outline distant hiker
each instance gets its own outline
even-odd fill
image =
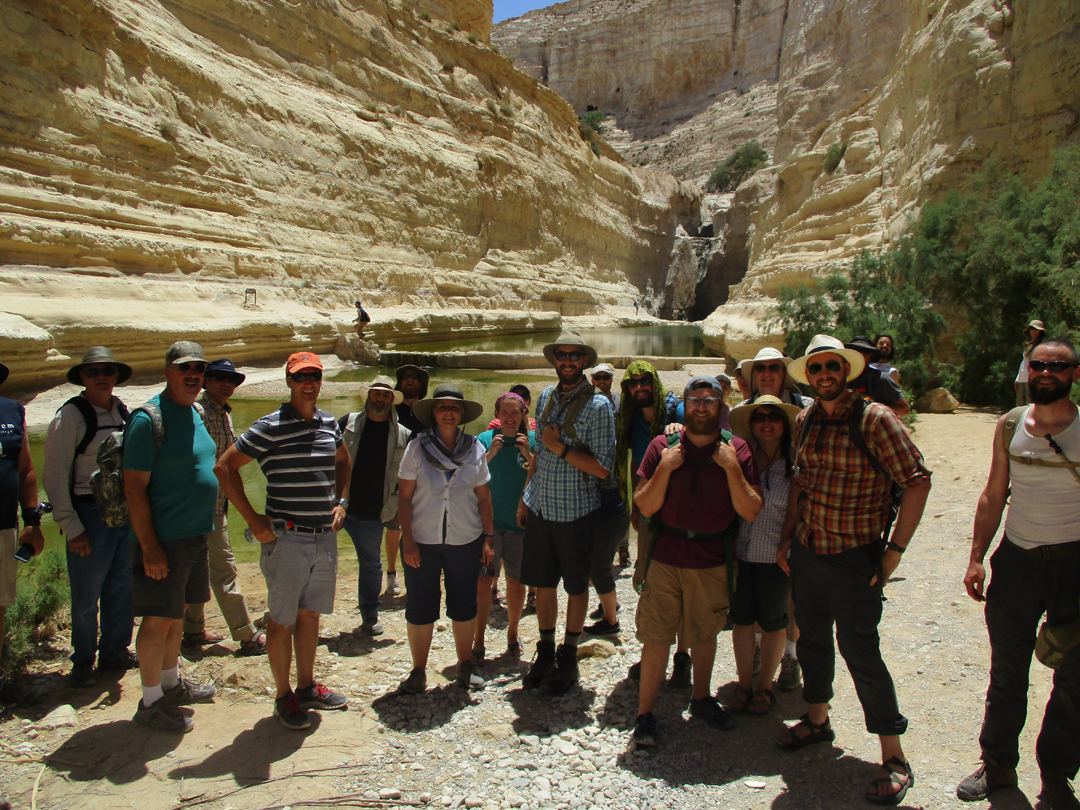
[[[544,356],[557,372],[559,383],[544,390],[537,399],[537,452],[517,514],[517,522],[525,531],[522,565],[522,581],[537,588],[536,607],[540,637],[534,662],[522,682],[525,689],[539,688],[546,694],[562,694],[578,681],[577,649],[588,608],[588,588],[595,527],[600,501],[598,482],[611,474],[615,441],[614,421],[610,402],[587,382],[583,369],[596,364],[597,352],[575,333],[565,330],[554,343],[544,346]],[[558,616],[557,588],[561,579],[567,598],[564,642],[556,650],[555,638]]]
[[[1023,357],[1013,386],[1016,392],[1016,405],[1018,406],[1030,404],[1028,383],[1029,375],[1028,361],[1034,349],[1041,343],[1045,336],[1046,329],[1043,321],[1037,319],[1031,321],[1024,330]]]
[[[360,632],[373,636],[380,635],[385,631],[379,620],[380,596],[383,582],[381,557],[384,529],[397,528],[398,496],[398,470],[412,432],[398,422],[395,406],[402,402],[403,394],[394,389],[394,383],[388,376],[378,375],[367,387],[363,412],[346,414],[339,422],[352,464],[349,501],[344,526],[353,542],[359,564],[358,581],[358,604],[362,619]]]
[[[280,408],[256,421],[218,461],[214,469],[224,491],[246,522],[252,534],[261,543],[260,568],[267,584],[267,607],[270,614],[267,630],[267,652],[276,690],[274,714],[287,729],[300,730],[310,727],[306,709],[347,709],[347,698],[316,681],[314,667],[321,615],[334,612],[338,555],[337,532],[344,522],[349,504],[350,456],[333,415],[316,407],[324,373],[321,360],[310,351],[291,354],[286,363],[286,381],[291,397]],[[239,469],[256,460],[267,480],[265,515],[254,510],[246,494]],[[296,691],[290,683],[294,650],[296,666]]]
[[[639,312],[639,301],[635,299],[634,304],[635,314],[636,316]]]
[[[179,675],[179,659],[185,606],[210,599],[207,535],[213,531],[218,485],[213,472],[216,449],[196,402],[202,390],[206,359],[199,344],[180,340],[167,350],[165,371],[166,389],[149,400],[149,410],[135,409],[125,432],[123,448],[124,490],[137,545],[133,547],[133,615],[142,618],[136,642],[143,693],[133,722],[171,733],[190,731],[194,722],[177,707],[212,700],[217,691],[212,683],[197,684]]]
[[[829,701],[833,696],[835,650],[832,631],[854,681],[869,733],[879,736],[883,762],[865,795],[871,803],[898,804],[915,780],[899,741],[908,721],[900,712],[892,679],[881,655],[878,628],[882,614],[883,590],[917,528],[931,484],[923,459],[905,426],[891,409],[862,399],[848,390],[848,380],[858,376],[866,363],[863,355],[830,336],[816,335],[803,356],[792,361],[787,370],[797,381],[808,383],[818,400],[798,416],[794,478],[777,556],[778,564],[791,575],[800,632],[797,651],[804,675],[803,697],[810,708],[798,723],[782,732],[776,743],[789,752],[836,738],[829,721]],[[896,513],[892,486],[903,490]],[[891,537],[886,534],[895,514]]]
[[[982,766],[959,783],[956,796],[965,801],[983,800],[999,788],[1017,786],[1018,736],[1025,725],[1032,651],[1054,671],[1053,685],[1036,744],[1036,758],[1040,769],[1042,806],[1060,810],[1080,807],[1069,783],[1080,767],[1076,730],[1080,724],[1080,542],[1080,514],[1076,507],[1080,491],[1080,414],[1068,395],[1080,376],[1078,352],[1067,340],[1046,339],[1034,346],[1026,362],[1031,374],[1026,386],[1032,405],[1016,409],[997,420],[989,478],[977,506],[970,560],[963,582],[970,597],[985,602],[985,616],[990,642],[990,680],[980,738]],[[984,597],[984,559],[1008,502],[1004,534],[991,559],[993,575]]]
[[[67,381],[84,387],[82,392],[59,408],[49,427],[45,443],[43,483],[53,509],[53,518],[67,538],[67,570],[71,593],[72,665],[69,683],[74,689],[93,685],[95,660],[100,671],[134,669],[138,659],[129,649],[133,634],[131,544],[127,527],[111,527],[105,524],[89,485],[90,476],[98,469],[97,448],[112,433],[123,430],[129,409],[113,393],[114,387],[131,377],[132,367],[117,362],[110,348],[97,346],[87,349],[81,362],[68,370]]]
[[[266,634],[257,630],[251,620],[239,582],[238,571],[229,536],[227,514],[228,502],[223,490],[219,487],[213,531],[208,535],[208,549],[210,585],[233,640],[240,642],[239,653],[244,656],[266,653]],[[238,372],[230,359],[222,358],[210,363],[204,376],[204,391],[198,401],[203,410],[204,423],[215,442],[217,459],[236,441],[228,400],[247,377]],[[186,607],[183,646],[201,646],[222,641],[222,637],[205,629],[204,604],[196,603]]]
[[[356,331],[359,338],[364,339],[364,333],[366,325],[371,321],[370,317],[362,306],[360,301],[358,299],[355,303],[357,311],[357,316],[355,321]]]
[[[862,398],[888,406],[901,418],[910,414],[911,408],[900,386],[887,374],[871,365],[880,359],[882,351],[865,336],[856,336],[848,343],[844,344],[845,348],[860,352],[863,356],[866,364],[863,372],[855,378],[848,381],[849,388]]]

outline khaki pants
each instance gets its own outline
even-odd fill
[[[215,516],[215,529],[208,534],[209,570],[211,588],[223,616],[230,629],[232,639],[238,641],[249,641],[255,633],[255,628],[251,621],[243,594],[237,581],[237,569],[228,534],[227,515]],[[186,609],[183,622],[183,632],[197,634],[205,631],[204,604],[191,604]]]

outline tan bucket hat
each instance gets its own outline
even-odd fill
[[[388,390],[393,396],[393,404],[397,405],[402,403],[404,396],[402,392],[394,389],[395,381],[386,375],[377,375],[373,381],[361,387],[362,394],[366,397],[370,394],[371,390],[376,388]]]
[[[855,350],[846,348],[842,342],[836,338],[829,335],[818,334],[814,337],[802,357],[794,359],[788,366],[788,372],[797,382],[808,383],[805,368],[811,355],[819,353],[832,353],[841,356],[850,366],[849,380],[853,380],[861,374],[867,365],[864,355]]]
[[[759,407],[767,405],[779,409],[784,413],[788,423],[790,436],[794,439],[796,434],[796,418],[802,409],[794,404],[786,403],[773,395],[761,395],[754,401],[741,404],[730,410],[729,415],[729,421],[732,432],[738,437],[748,441],[753,438],[750,423],[752,415]]]
[[[436,386],[433,395],[429,398],[417,401],[413,406],[413,415],[428,426],[433,427],[431,417],[434,407],[441,401],[450,401],[460,403],[463,407],[462,425],[478,418],[483,412],[483,406],[478,402],[466,400],[460,386],[455,383],[442,383]]]
[[[585,367],[587,368],[597,365],[598,355],[595,349],[587,344],[581,336],[571,330],[564,330],[555,342],[544,346],[543,353],[548,362],[553,366],[557,363],[553,354],[558,346],[570,346],[580,348],[587,356]]]
[[[66,380],[74,385],[83,385],[80,375],[80,371],[84,366],[94,364],[106,364],[115,366],[119,371],[117,385],[125,382],[132,375],[132,367],[116,361],[111,349],[103,346],[94,346],[87,349],[80,363],[69,369],[66,375]]]

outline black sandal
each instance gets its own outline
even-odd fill
[[[816,724],[811,721],[808,714],[804,714],[798,723],[786,729],[791,737],[790,741],[785,743],[780,737],[776,738],[776,745],[784,751],[797,751],[812,744],[823,742],[832,742],[835,738],[835,734],[831,727],[828,717],[822,724]],[[796,729],[801,727],[809,729],[810,733],[801,737],[796,733]]]
[[[758,690],[753,693],[753,698],[746,708],[747,713],[754,715],[764,715],[769,713],[773,708],[777,702],[774,693],[770,690]]]
[[[892,757],[884,762],[881,767],[890,774],[886,777],[876,777],[872,779],[868,790],[865,795],[867,800],[873,803],[883,805],[898,805],[904,798],[908,790],[914,783],[914,777],[909,763],[902,760],[897,757]],[[883,785],[897,785],[901,788],[896,793],[888,794],[882,794],[877,790]],[[901,776],[908,777],[902,780]]]

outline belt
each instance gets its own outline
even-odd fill
[[[324,533],[331,530],[331,526],[319,527],[311,527],[298,525],[289,521],[285,521],[286,529],[289,532],[309,534],[315,535]]]
[[[1022,548],[1005,536],[1003,540],[1012,546],[1025,553],[1045,561],[1048,560],[1080,556],[1080,541],[1058,544],[1045,545],[1032,548]]]
[[[719,539],[725,535],[726,530],[717,532],[697,532],[674,527],[661,523],[660,528],[674,535],[691,540],[696,540],[703,541]]]

